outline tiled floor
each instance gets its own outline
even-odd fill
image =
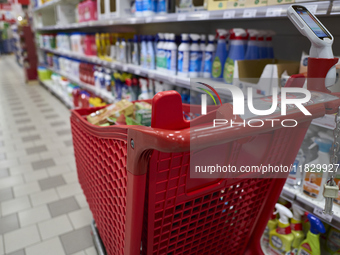
[[[73,153],[72,139],[69,121],[69,112],[67,108],[41,86],[24,84],[23,72],[15,62],[13,56],[0,57],[0,255],[61,255],[65,254],[90,255],[96,254],[90,232],[90,224],[92,217],[81,189],[77,181],[76,168]]]

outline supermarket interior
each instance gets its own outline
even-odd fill
[[[340,0],[39,0],[0,0],[0,255],[177,255],[181,254],[272,255],[340,255],[340,103]]]

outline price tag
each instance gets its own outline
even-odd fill
[[[138,75],[141,73],[140,69],[135,69],[134,72],[137,76]]]
[[[245,9],[243,13],[243,18],[249,18],[256,17],[256,13],[258,11],[255,9]]]
[[[128,66],[124,65],[123,64],[122,68],[124,72],[127,72],[128,70]]]
[[[145,21],[147,22],[145,23],[149,23],[152,22],[152,17],[147,17]]]
[[[114,22],[115,21],[111,20],[109,22],[110,25],[114,24]]]
[[[154,73],[150,71],[148,74],[149,79],[150,78],[154,78],[155,76],[155,74]]]
[[[329,222],[331,222],[333,217],[332,215],[324,214],[322,209],[317,207],[315,207],[313,211],[313,213],[317,216],[318,216],[323,219]]]
[[[235,10],[231,10],[229,11],[225,11],[223,14],[223,18],[226,19],[231,19],[235,17],[236,10],[235,12]]]
[[[168,79],[170,83],[175,83],[176,81],[176,77],[171,75],[170,76],[169,74]]]
[[[206,13],[202,13],[201,17],[200,15],[200,19],[206,20],[204,19],[209,19],[210,13],[208,12],[204,12]]]
[[[177,19],[177,21],[182,21],[186,20],[186,14],[178,14]]]
[[[266,17],[276,17],[281,16],[282,8],[268,8],[266,12]]]
[[[318,5],[308,5],[307,8],[311,13],[316,14]]]

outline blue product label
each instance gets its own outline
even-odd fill
[[[205,52],[204,66],[204,70],[202,70],[206,73],[211,73],[212,67],[212,52]]]
[[[183,52],[181,51],[179,51],[178,56],[178,70],[179,72],[183,72]]]
[[[136,12],[142,12],[143,10],[143,0],[136,0]]]
[[[299,165],[299,161],[297,160],[295,160],[293,164],[292,168],[290,172],[291,175],[296,175],[298,166]]]
[[[166,69],[169,70],[170,70],[171,66],[171,51],[170,50],[166,50],[166,64],[167,62]]]
[[[188,73],[189,71],[189,52],[187,51],[179,51],[178,54],[178,72]]]
[[[151,0],[143,0],[142,4],[143,6],[143,11],[153,11],[153,1]]]
[[[192,51],[191,50],[190,55],[189,72],[200,72],[201,68],[202,58],[202,52],[200,51]]]
[[[173,50],[171,51],[170,52],[170,70],[172,71],[176,71],[177,69],[176,70],[177,56],[177,50]]]
[[[100,86],[102,89],[105,89],[105,78],[103,77],[102,76],[99,80]]]
[[[158,7],[158,1],[156,0],[152,0],[152,11],[156,13],[158,8],[157,5]]]
[[[167,12],[166,7],[166,0],[160,0],[158,1],[157,12],[159,13],[164,12],[162,13]]]

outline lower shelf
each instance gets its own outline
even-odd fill
[[[70,109],[74,108],[73,104],[69,98],[65,97],[61,91],[56,90],[54,86],[53,85],[53,81],[51,80],[40,80],[40,83],[46,88],[60,100]]]

